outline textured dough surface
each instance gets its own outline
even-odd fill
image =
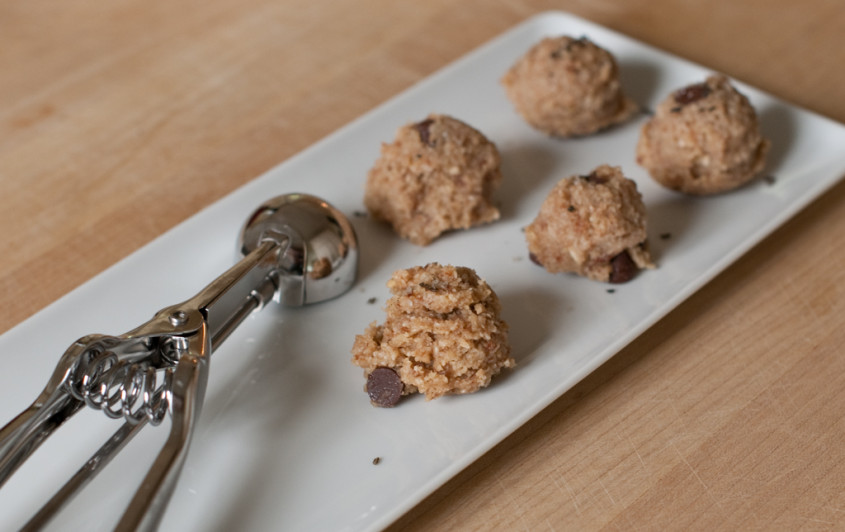
[[[554,136],[565,137],[588,135],[631,118],[638,108],[634,102],[625,96],[621,87],[616,61],[610,53],[584,37],[577,39],[567,36],[545,38],[533,47],[509,69],[501,80],[507,95],[520,115],[531,125],[537,129]]]
[[[588,175],[565,177],[552,189],[544,201],[535,220],[524,230],[531,258],[550,272],[572,272],[598,281],[625,282],[639,269],[654,267],[647,248],[646,209],[634,181],[626,178],[618,167],[602,165]],[[627,264],[628,270],[621,271]]]
[[[500,155],[494,144],[481,133],[467,124],[449,116],[433,114],[426,119],[400,128],[393,143],[382,145],[381,155],[369,173],[366,185],[364,202],[371,215],[376,219],[389,223],[400,236],[418,245],[427,245],[445,231],[468,228],[499,219],[499,212],[492,202],[492,195],[501,182]]]
[[[676,91],[659,104],[654,117],[643,126],[637,148],[637,162],[648,170],[655,180],[668,188],[689,194],[702,195],[719,193],[739,187],[752,179],[764,168],[769,142],[761,136],[755,111],[746,97],[736,90],[724,75],[712,75],[703,83],[688,86]]]
[[[396,271],[387,284],[392,294],[386,305],[386,321],[381,325],[371,324],[363,334],[356,336],[352,350],[352,363],[364,368],[366,377],[379,366],[395,370],[404,384],[403,394],[422,393],[430,400],[447,394],[462,394],[474,392],[489,385],[492,378],[504,368],[513,368],[516,362],[510,355],[506,324],[500,317],[501,306],[497,295],[472,269],[431,263],[425,266]]]

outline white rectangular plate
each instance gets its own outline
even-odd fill
[[[525,22],[216,203],[0,337],[0,422],[4,423],[36,397],[62,352],[78,337],[90,333],[120,334],[147,319],[159,308],[186,299],[232,264],[236,236],[245,216],[264,199],[295,190],[322,196],[348,214],[358,232],[362,254],[359,282],[350,292],[337,300],[298,310],[271,307],[250,318],[214,355],[204,408],[186,466],[162,525],[165,530],[370,530],[383,528],[550,403],[845,175],[845,127],[737,83],[756,107],[772,147],[767,172],[775,182],[760,180],[732,193],[708,198],[689,198],[658,187],[635,162],[634,149],[644,117],[592,137],[567,141],[550,139],[528,127],[511,109],[498,80],[512,63],[544,35],[586,35],[617,56],[626,92],[648,109],[676,88],[703,79],[710,71],[568,14],[548,13]],[[382,321],[387,279],[394,270],[435,261],[473,267],[500,295],[518,368],[496,379],[491,387],[474,395],[441,398],[430,403],[415,395],[393,409],[372,408],[364,392],[362,371],[349,362],[352,339],[372,321]],[[478,128],[496,143],[502,152],[504,181],[498,194],[503,219],[488,226],[447,235],[426,248],[413,246],[361,215],[364,180],[384,141],[391,141],[397,128],[432,112],[451,114]],[[659,267],[608,293],[608,285],[566,275],[551,275],[529,262],[521,229],[531,222],[547,192],[561,177],[585,173],[602,163],[618,165],[637,182],[649,210],[650,244]],[[88,409],[56,433],[0,492],[0,529],[17,529],[120,424]],[[169,431],[165,426],[145,429],[59,518],[61,530],[112,528]]]

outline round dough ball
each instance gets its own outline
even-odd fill
[[[554,136],[565,137],[588,135],[631,118],[639,107],[624,95],[620,84],[617,64],[610,53],[584,37],[577,39],[565,36],[554,38],[546,38],[533,47],[509,69],[502,80],[506,93],[518,112],[534,128]]]
[[[389,223],[400,236],[418,245],[427,245],[447,230],[462,229],[497,220],[501,214],[492,203],[492,195],[501,182],[500,156],[494,144],[474,128],[454,118],[445,115],[431,114],[427,119],[400,128],[393,143],[383,144],[380,157],[370,171],[367,179],[364,202],[373,218]]]
[[[652,177],[665,187],[689,194],[700,195],[715,194],[739,187],[754,178],[764,168],[769,142],[761,136],[755,111],[746,97],[737,91],[724,75],[711,75],[706,81],[677,90],[660,103],[653,118],[643,126],[637,148],[637,162],[648,170]]]
[[[500,317],[501,306],[497,295],[472,269],[431,263],[425,266],[396,271],[387,284],[392,294],[386,305],[386,321],[381,325],[372,322],[363,335],[356,336],[352,350],[352,362],[364,370],[369,382],[373,372],[395,371],[404,386],[403,395],[417,392],[425,394],[428,400],[447,394],[471,393],[489,385],[492,378],[505,368],[514,368],[515,362],[510,355],[506,324]],[[393,406],[380,404],[374,401],[377,406]]]
[[[588,175],[572,176],[561,180],[552,190],[544,201],[536,219],[524,230],[531,259],[550,272],[572,272],[595,280],[616,283],[628,282],[641,268],[654,268],[647,246],[646,209],[634,181],[624,177],[620,168],[602,165]]]

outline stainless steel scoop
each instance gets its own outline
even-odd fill
[[[119,522],[117,530],[151,530],[157,528],[178,479],[201,408],[208,377],[210,355],[247,316],[274,300],[288,306],[300,306],[333,298],[347,291],[356,280],[358,256],[356,235],[346,216],[320,198],[304,194],[289,194],[266,201],[247,219],[237,243],[243,259],[189,300],[160,310],[150,321],[120,336],[87,335],[74,342],[61,358],[44,390],[32,404],[0,430],[0,487],[52,432],[85,406],[102,410],[109,418],[124,418],[124,424],[25,526],[25,530],[41,529],[145,424],[157,425],[170,413],[171,427],[169,436]]]

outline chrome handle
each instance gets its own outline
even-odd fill
[[[170,435],[118,523],[118,530],[153,530],[158,526],[177,483],[201,409],[207,382],[211,355],[247,317],[273,299],[292,307],[334,298],[348,290],[357,276],[358,248],[354,230],[344,215],[321,199],[303,194],[288,194],[265,202],[247,219],[237,242],[243,258],[192,298],[159,311],[150,321],[120,336],[89,335],[78,340],[65,352],[43,391],[34,403],[0,430],[0,487],[55,429],[85,406],[103,410],[110,417],[124,417],[126,422],[25,526],[28,531],[41,528],[112,459],[145,424],[158,424],[169,410],[171,417]]]

